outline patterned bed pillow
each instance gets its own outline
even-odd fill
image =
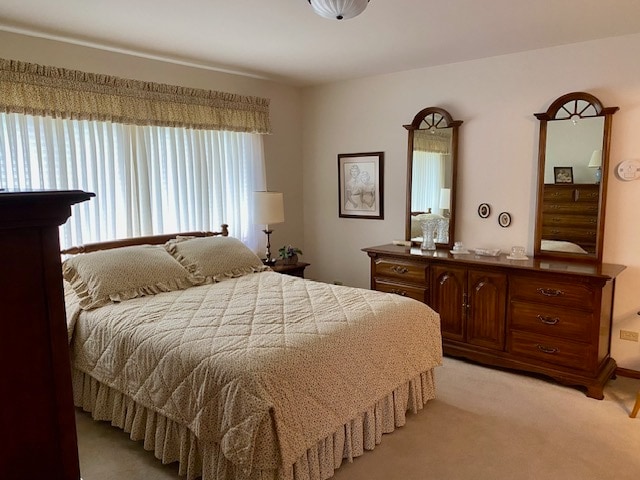
[[[187,270],[198,278],[204,277],[205,283],[214,283],[230,277],[237,277],[251,273],[264,271],[271,269],[264,265],[259,257],[238,239],[230,237],[215,236],[217,237],[201,237],[186,240],[182,239],[170,240],[164,246]]]
[[[138,245],[111,249],[76,255],[63,262],[63,277],[71,286],[80,299],[80,307],[87,311],[112,302],[117,302],[132,298],[183,289],[202,283],[203,279],[190,273],[160,245]]]

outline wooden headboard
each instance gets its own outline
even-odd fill
[[[66,255],[78,254],[127,246],[150,244],[156,245],[163,244],[169,240],[179,236],[193,236],[197,237],[216,236],[228,236],[228,224],[222,224],[220,232],[199,231],[193,232],[185,232],[169,234],[135,237],[109,241],[92,243],[79,246],[75,246],[61,250],[61,254]]]

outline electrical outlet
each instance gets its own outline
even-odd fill
[[[639,341],[639,333],[637,332],[630,331],[624,330],[620,330],[620,338],[621,340],[625,340],[637,342]]]

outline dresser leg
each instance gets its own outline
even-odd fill
[[[603,388],[602,384],[597,386],[587,386],[587,396],[595,399],[600,400],[604,399]]]

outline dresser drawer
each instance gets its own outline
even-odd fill
[[[375,260],[375,269],[374,276],[377,277],[383,276],[398,279],[407,282],[418,283],[423,285],[427,285],[427,278],[428,266],[424,264],[404,262],[398,260],[387,258],[379,258]]]
[[[588,215],[580,215],[545,213],[542,218],[543,226],[558,227],[556,226],[573,227],[584,227],[595,230],[597,226],[597,217]]]
[[[593,320],[594,314],[566,308],[562,308],[540,303],[524,303],[513,301],[510,305],[510,328],[579,341],[588,341],[590,332],[593,328]]]
[[[575,202],[584,203],[598,203],[599,197],[599,185],[595,184],[591,185],[545,185],[543,193],[544,202],[559,203]]]
[[[590,243],[595,244],[597,236],[597,230],[593,227],[582,228],[576,227],[554,226],[542,226],[542,238],[552,240],[569,240],[575,243]]]
[[[591,367],[589,359],[591,346],[588,344],[579,343],[543,335],[539,335],[517,331],[511,331],[510,336],[510,353],[513,355],[527,357],[561,366],[585,370]]]
[[[593,287],[587,284],[558,282],[558,281],[540,276],[535,277],[513,276],[509,279],[510,298],[513,302],[514,299],[525,301],[531,301],[553,305],[574,307],[583,310],[592,311],[594,307],[594,303],[595,293]]]
[[[375,279],[375,289],[378,291],[397,294],[403,296],[409,297],[424,303],[428,303],[428,289],[384,280],[385,279]]]
[[[599,208],[597,203],[577,203],[574,202],[570,203],[544,203],[542,214],[575,214],[591,216],[597,218]]]

